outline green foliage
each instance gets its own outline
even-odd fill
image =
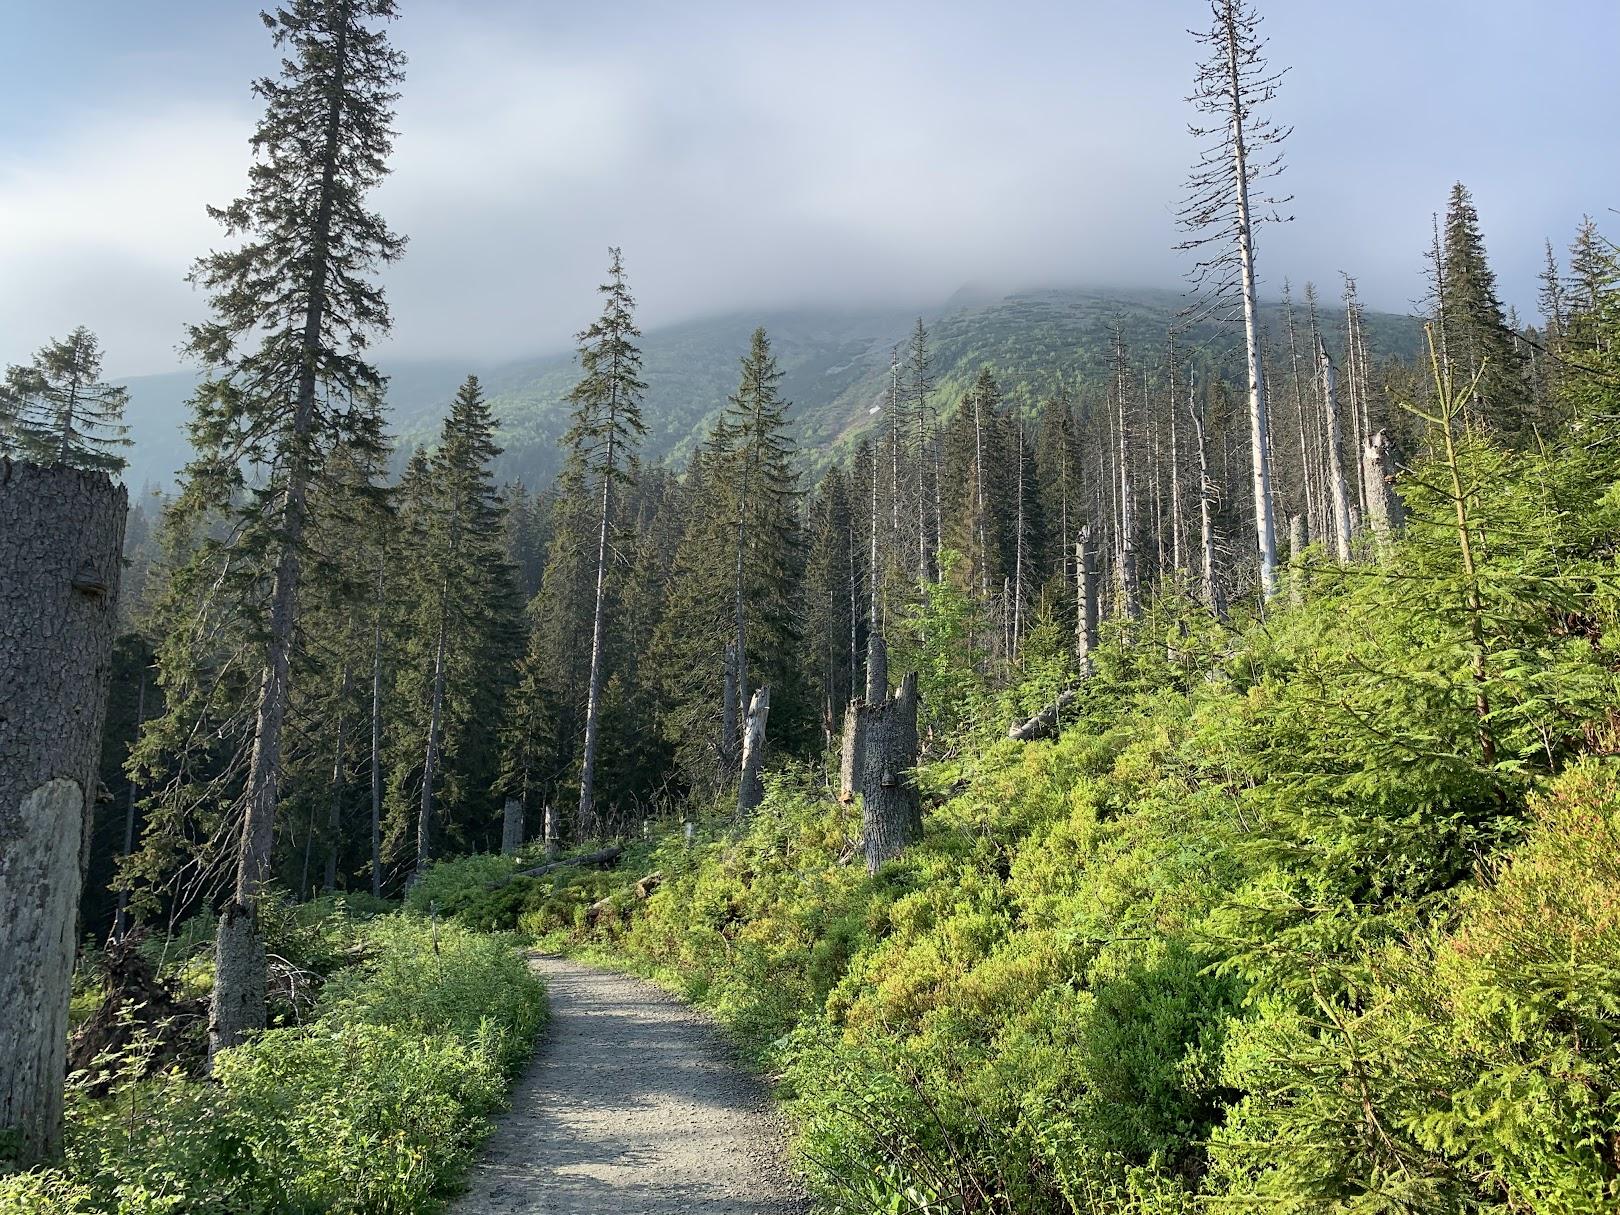
[[[1404,479],[1409,532],[1379,566],[1320,567],[1304,604],[1226,626],[1172,592],[1153,597],[1140,620],[1111,630],[1058,739],[1019,746],[978,727],[1044,703],[1069,677],[1065,628],[1037,613],[1016,684],[997,709],[958,716],[919,780],[931,805],[922,842],[869,879],[850,860],[859,817],[807,772],[776,780],[753,822],[719,821],[691,847],[675,835],[657,843],[647,864],[666,880],[644,903],[618,877],[612,928],[576,926],[574,939],[606,946],[719,1012],[760,1064],[779,1074],[828,1210],[1189,1213],[1192,1209],[1599,1212],[1620,1199],[1620,1037],[1619,769],[1581,756],[1612,747],[1617,686],[1616,455],[1591,435],[1549,451],[1508,453],[1467,434]],[[957,713],[982,694],[964,594],[949,576],[927,592],[896,649]],[[1459,541],[1459,501],[1472,553]]]
[[[326,1212],[405,1214],[438,1210],[454,1189],[546,1015],[544,989],[517,954],[499,940],[444,923],[436,929],[412,919],[386,915],[349,931],[364,960],[333,978],[323,989],[314,1019],[299,1028],[274,1029],[216,1057],[213,1082],[196,1081],[176,1070],[151,1080],[118,1082],[110,1096],[95,1101],[76,1093],[70,1104],[63,1169],[0,1177],[0,1210],[128,1213],[207,1212],[216,1215],[315,1215]]]

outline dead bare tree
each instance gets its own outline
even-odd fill
[[[1259,35],[1259,16],[1248,0],[1210,0],[1212,24],[1208,32],[1192,35],[1209,56],[1198,65],[1191,102],[1210,121],[1188,127],[1194,137],[1207,142],[1188,182],[1188,196],[1177,218],[1191,236],[1177,247],[1198,254],[1190,276],[1202,301],[1199,311],[1203,316],[1236,308],[1242,312],[1246,341],[1254,510],[1262,594],[1269,599],[1276,591],[1276,541],[1270,470],[1266,384],[1262,358],[1255,266],[1255,230],[1261,223],[1283,221],[1277,209],[1289,199],[1252,196],[1252,186],[1281,172],[1280,145],[1290,132],[1261,113],[1275,97],[1283,72],[1271,72],[1263,55],[1265,40]]]

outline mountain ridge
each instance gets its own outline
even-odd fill
[[[1179,292],[1149,288],[1032,288],[994,297],[969,284],[933,310],[807,308],[725,314],[660,326],[643,334],[644,413],[650,430],[641,450],[646,458],[682,462],[700,442],[736,385],[738,362],[755,327],[765,327],[784,375],[782,387],[795,437],[809,467],[819,467],[847,452],[874,420],[871,410],[886,395],[890,350],[907,342],[919,316],[929,330],[936,407],[948,409],[983,365],[991,366],[1016,407],[1029,408],[1063,381],[1084,386],[1102,382],[1111,363],[1111,325],[1117,322],[1134,359],[1159,358],[1185,304]],[[444,407],[467,374],[478,374],[501,426],[498,476],[536,486],[547,483],[562,462],[557,440],[567,425],[566,395],[579,375],[573,350],[503,361],[441,359],[384,361],[391,427],[402,451],[435,438]],[[125,480],[133,487],[169,483],[190,455],[184,435],[185,401],[199,378],[191,371],[128,378],[131,400],[126,418],[134,443]],[[1239,375],[1240,329],[1206,321],[1189,329],[1179,338],[1189,361],[1230,376]],[[1414,358],[1422,332],[1414,317],[1366,312],[1375,357]],[[1344,321],[1342,309],[1319,310],[1329,349],[1337,348]],[[1282,303],[1268,300],[1261,317],[1269,332],[1282,333]]]

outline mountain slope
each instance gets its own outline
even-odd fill
[[[890,350],[907,342],[917,317],[911,312],[798,310],[711,318],[651,330],[642,340],[648,426],[643,456],[682,462],[700,442],[737,383],[738,361],[755,326],[767,328],[784,374],[783,395],[794,404],[789,416],[808,462],[817,466],[847,450],[874,420],[869,412],[888,392]],[[1175,292],[1154,290],[1063,289],[1021,292],[985,302],[963,294],[923,318],[930,331],[937,408],[948,409],[983,364],[991,366],[1015,400],[1028,406],[1064,380],[1084,386],[1104,383],[1112,358],[1110,326],[1116,319],[1136,361],[1159,358],[1184,300]],[[386,363],[393,426],[403,445],[433,441],[443,408],[468,371],[479,374],[502,425],[499,476],[538,485],[548,481],[561,463],[557,440],[567,426],[566,394],[579,374],[572,351],[492,366],[451,361]],[[184,403],[196,377],[181,372],[130,379],[131,485],[168,481],[186,459]],[[1195,363],[1235,378],[1242,374],[1239,327],[1205,322],[1179,338]],[[1372,312],[1367,318],[1375,356],[1415,357],[1422,331],[1413,318]],[[1325,309],[1320,320],[1331,349],[1342,344],[1343,312]],[[1268,303],[1262,312],[1267,331],[1281,338],[1285,328],[1281,305]]]

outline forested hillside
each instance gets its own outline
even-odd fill
[[[735,378],[735,361],[755,326],[768,329],[782,369],[791,430],[811,468],[847,453],[856,435],[871,422],[868,410],[886,390],[891,351],[906,341],[917,315],[853,310],[737,315],[650,329],[641,342],[648,383],[646,410],[653,421],[642,454],[680,465],[703,440]],[[1109,325],[1118,320],[1132,349],[1156,350],[1165,344],[1188,300],[1171,291],[1066,289],[1021,293],[990,302],[955,303],[922,312],[936,338],[935,365],[947,395],[958,394],[983,364],[1036,397],[1061,382],[1092,383],[1104,377],[1110,354]],[[561,464],[556,442],[566,426],[565,397],[577,373],[574,355],[568,352],[535,359],[473,367],[490,396],[504,450],[496,465],[501,481],[522,481],[532,491],[548,485]],[[185,400],[195,388],[197,376],[176,373],[126,379],[131,398],[127,416],[135,442],[127,478],[131,485],[167,485],[187,460]],[[403,444],[432,441],[438,412],[468,369],[460,363],[383,362],[390,416]],[[1369,346],[1380,357],[1416,358],[1420,348],[1421,322],[1411,317],[1368,311]],[[1234,357],[1238,337],[1227,326],[1196,325],[1184,338],[1216,366]],[[1346,320],[1336,284],[1321,310],[1321,325],[1338,341]],[[1282,305],[1266,306],[1268,328],[1280,335],[1286,328]]]

